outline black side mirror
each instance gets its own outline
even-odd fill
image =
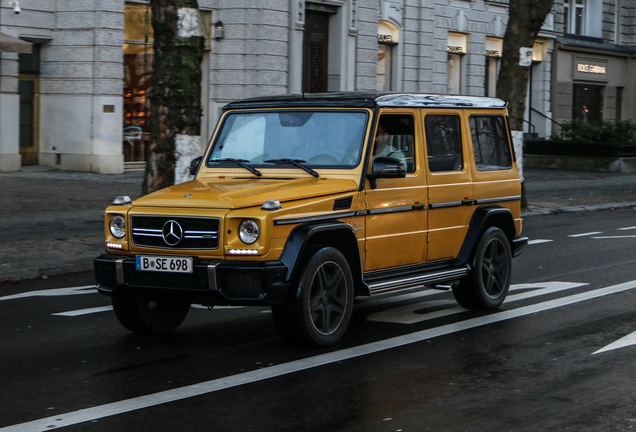
[[[196,175],[199,167],[203,158],[203,156],[199,156],[191,161],[189,169],[189,173],[192,175]]]
[[[371,173],[367,173],[367,177],[370,181],[372,189],[376,189],[377,185],[376,179],[381,178],[404,178],[406,174],[406,170],[403,163],[398,159],[387,157],[377,157],[373,159]]]

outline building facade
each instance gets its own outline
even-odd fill
[[[202,92],[203,107],[201,151],[206,145],[224,104],[240,98],[284,93],[371,90],[494,96],[507,16],[507,0],[198,0],[207,48],[204,53]],[[21,165],[40,164],[62,169],[116,174],[142,165],[148,150],[149,99],[146,95],[152,84],[152,33],[149,3],[143,0],[18,0],[22,11],[15,15],[10,0],[1,0],[0,31],[33,43],[32,54],[0,53],[0,171],[20,170]],[[550,14],[533,50],[527,114],[527,131],[548,137],[552,129],[552,60],[555,37],[555,18]]]
[[[582,121],[604,121],[636,120],[636,89],[631,82],[631,78],[636,72],[634,62],[636,51],[636,6],[632,1],[617,0],[557,0],[555,7],[559,35],[556,40],[553,56],[554,73],[552,77],[554,93],[552,104],[555,122],[561,123],[574,119]]]

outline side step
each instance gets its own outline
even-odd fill
[[[469,272],[469,267],[467,266],[458,267],[450,269],[438,270],[428,272],[417,275],[412,275],[368,282],[365,281],[372,295],[383,293],[391,292],[423,285],[431,285],[439,289],[447,290],[451,288],[450,282],[467,276]]]

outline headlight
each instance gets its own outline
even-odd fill
[[[258,239],[259,235],[259,229],[257,224],[254,220],[248,219],[242,222],[239,227],[239,237],[243,243],[248,244],[253,244]]]
[[[109,223],[110,231],[113,236],[117,238],[123,238],[126,233],[125,222],[125,218],[120,215],[116,215],[111,218]]]

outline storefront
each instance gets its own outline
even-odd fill
[[[636,120],[633,89],[631,78],[634,73],[632,57],[636,52],[634,47],[623,46],[569,35],[557,38],[557,47],[553,55],[553,86],[556,94],[553,100],[553,111],[557,122],[561,123],[575,119],[585,122],[603,121]]]

